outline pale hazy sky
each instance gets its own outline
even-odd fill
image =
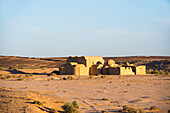
[[[107,56],[115,56],[154,55],[166,55],[170,56],[170,0],[0,0],[0,55],[8,55],[31,56],[58,56],[81,55],[87,55],[94,56],[92,55]]]

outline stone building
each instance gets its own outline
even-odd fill
[[[100,56],[71,56],[67,58],[66,64],[62,65],[59,69],[59,73],[62,75],[95,75],[99,74],[108,75],[135,75],[146,74],[146,66],[136,66],[132,64],[127,63],[124,65],[120,65],[116,64],[114,60],[110,59],[106,62],[104,62],[104,59]]]
[[[94,70],[96,69],[93,68],[93,64],[94,65],[104,64],[104,59],[100,56],[72,56],[68,57],[68,58],[66,62],[66,64],[62,65],[59,69],[60,74],[65,75],[85,75],[94,74]]]

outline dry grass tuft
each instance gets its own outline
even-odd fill
[[[110,100],[107,98],[102,98],[102,100]]]
[[[78,113],[79,111],[78,112],[79,106],[79,105],[77,101],[73,101],[71,104],[71,102],[67,102],[62,106],[62,110],[63,109],[65,113]]]
[[[106,110],[102,110],[101,113],[110,113]]]
[[[49,113],[57,113],[59,112],[55,109],[51,109],[50,108]]]
[[[144,113],[146,112],[142,109],[138,109],[130,106],[123,106],[123,111],[130,113]]]
[[[159,109],[155,106],[151,106],[150,109],[152,111],[159,111]]]
[[[43,105],[42,102],[38,101],[39,100],[35,100],[34,99],[33,104],[41,105],[42,106]]]

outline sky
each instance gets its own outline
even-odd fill
[[[49,57],[85,55],[86,56],[170,56],[170,0],[0,0],[0,55],[17,56]]]

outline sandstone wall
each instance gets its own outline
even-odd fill
[[[75,66],[74,69],[74,74],[77,75],[89,75],[89,68],[84,66],[84,64],[79,64]]]
[[[109,75],[120,75],[120,67],[110,67],[109,70]]]
[[[131,67],[120,67],[120,75],[134,75],[136,73],[133,72]]]
[[[139,75],[146,74],[146,66],[140,66],[136,67],[136,75]]]

